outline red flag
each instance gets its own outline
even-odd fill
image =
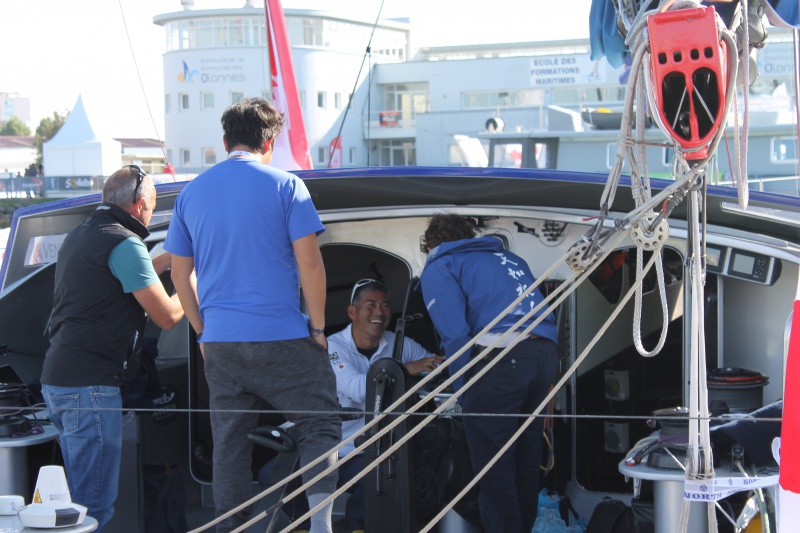
[[[267,0],[265,4],[266,11],[273,104],[284,116],[285,127],[276,140],[272,161],[272,165],[285,170],[312,169],[313,167],[304,126],[296,81],[293,66],[287,30],[283,11],[279,0]]]
[[[796,527],[798,518],[800,514],[800,283],[794,304],[785,376],[780,449],[778,527],[779,531],[789,531]]]
[[[780,484],[783,488],[800,494],[800,460],[791,461],[792,458],[800,459],[800,301],[795,299],[786,368],[781,441]]]
[[[342,157],[341,136],[338,136],[332,140],[329,147],[329,161],[328,168],[341,168],[342,164]]]

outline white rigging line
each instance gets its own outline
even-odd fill
[[[708,428],[708,405],[705,370],[704,335],[702,325],[702,299],[704,279],[699,221],[700,194],[697,186],[724,133],[724,121],[709,144],[707,157],[689,164],[683,156],[683,150],[676,144],[676,169],[681,171],[674,183],[651,198],[643,141],[644,119],[642,89],[628,92],[614,166],[603,192],[596,226],[562,257],[576,270],[574,274],[491,345],[428,395],[437,394],[481,361],[482,357],[510,335],[518,335],[496,358],[486,364],[465,385],[378,457],[359,474],[286,528],[286,532],[319,510],[349,488],[419,431],[428,422],[444,411],[477,380],[487,372],[577,287],[623,239],[622,229],[631,229],[638,250],[636,282],[603,327],[561,380],[496,457],[500,456],[532,421],[576,369],[634,292],[640,299],[642,279],[656,263],[664,320],[667,320],[660,250],[666,235],[665,219],[688,194],[690,198],[691,254],[691,339],[690,436],[687,478],[714,475]],[[560,259],[505,310],[456,353],[364,426],[365,433],[468,350],[504,316],[514,308],[559,266]],[[632,187],[636,208],[623,219],[617,219],[611,229],[603,230],[617,187],[626,153],[631,161]],[[631,66],[633,83],[648,83],[647,70],[640,76],[642,61],[647,57],[645,36],[646,16],[651,13],[640,10],[628,32],[628,41],[636,61]],[[260,494],[191,533],[200,533],[288,483],[356,439],[354,434],[323,455]],[[418,410],[428,399],[423,398],[339,461],[344,462],[361,452]],[[234,531],[242,531],[299,494],[340,465],[336,464],[322,472],[266,511]],[[737,58],[729,52],[728,83],[724,108],[726,115],[735,94]],[[494,459],[471,482],[423,531],[428,531],[480,478],[493,465]],[[637,116],[637,141],[629,136],[634,97],[643,109]],[[668,0],[659,6],[661,10],[698,6],[694,0]],[[641,348],[640,328],[641,314],[639,310],[635,319],[637,348],[644,355],[653,355],[664,345],[662,340],[652,354]],[[564,293],[543,313],[519,334],[515,331],[559,294]],[[737,49],[735,41],[718,19],[720,36],[732,52]],[[641,255],[644,247],[653,253],[645,268]],[[688,520],[688,503],[685,502],[681,520],[685,530]],[[716,529],[716,521],[712,520],[713,506],[709,506],[709,524]],[[664,202],[658,215],[652,209]],[[696,471],[702,461],[703,473]],[[666,334],[666,323],[661,336]],[[654,112],[657,123],[663,128]]]
[[[160,137],[146,93],[142,78],[133,48],[132,42],[125,15],[122,5],[122,0],[118,0],[119,7],[126,36],[139,83],[141,88],[144,101],[147,108],[149,117],[165,161],[168,165],[170,162],[165,151],[164,144]],[[175,175],[172,171],[172,178],[175,182]]]

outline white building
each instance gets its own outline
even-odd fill
[[[154,22],[166,28],[166,51],[164,55],[165,101],[165,142],[167,157],[179,173],[200,172],[225,157],[220,120],[221,114],[229,105],[246,97],[260,96],[271,99],[265,12],[262,6],[241,8],[184,11],[156,16]],[[326,166],[328,145],[336,135],[353,89],[360,85],[356,80],[374,21],[347,19],[329,13],[287,9],[285,15],[310,151],[316,167]],[[407,23],[384,21],[378,25],[372,46],[371,64],[405,61],[409,54],[409,28]],[[366,95],[355,97],[343,134],[343,164],[366,164],[365,144],[362,138],[361,112],[366,106]],[[362,80],[368,76],[370,65],[365,65],[361,75]]]
[[[605,60],[591,61],[589,39],[413,49],[410,22],[380,21],[366,62],[364,55],[374,21],[346,18],[327,12],[287,9],[285,15],[308,140],[314,166],[321,169],[328,164],[328,147],[339,131],[351,92],[353,98],[342,132],[342,166],[463,165],[454,135],[475,136],[486,131],[488,119],[502,119],[506,132],[548,132],[589,128],[569,116],[588,108],[621,108],[625,93],[624,68],[614,69]],[[270,97],[264,9],[249,2],[244,8],[184,11],[157,16],[153,21],[167,28],[167,50],[164,55],[166,151],[178,172],[199,172],[224,157],[219,119],[225,107],[245,96]],[[752,123],[775,121],[778,111],[758,106],[773,106],[775,90],[787,88],[784,116],[792,116],[791,32],[777,28],[770,28],[770,43],[759,58],[760,77],[751,90],[751,110],[757,111]],[[603,170],[601,163],[575,160],[575,170]],[[191,7],[192,0],[183,0],[185,7]],[[613,139],[608,152],[613,160]]]
[[[6,122],[12,117],[16,116],[22,123],[29,124],[31,119],[30,110],[30,99],[22,97],[17,93],[8,93],[0,92],[0,123]]]

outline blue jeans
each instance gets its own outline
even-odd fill
[[[50,420],[58,431],[68,484],[73,502],[86,506],[89,515],[96,519],[99,525],[97,532],[101,532],[113,515],[118,488],[122,441],[122,402],[119,388],[108,386],[64,387],[42,385],[42,394],[50,412]]]

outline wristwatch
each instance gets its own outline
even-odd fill
[[[311,327],[309,327],[310,335],[315,337],[324,334],[324,329],[319,329]]]

